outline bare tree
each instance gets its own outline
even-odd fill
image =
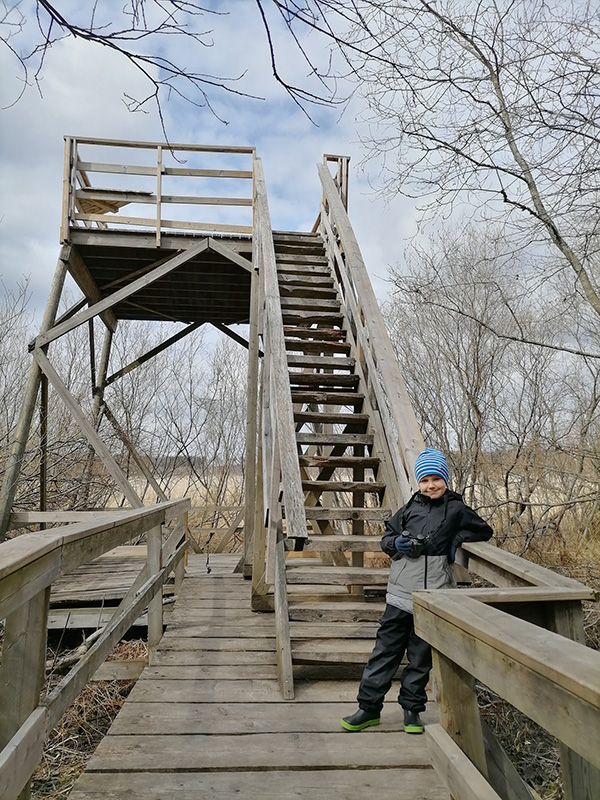
[[[597,535],[596,515],[600,496],[598,476],[598,371],[594,361],[559,348],[541,347],[530,342],[539,336],[550,342],[564,335],[566,322],[558,314],[548,319],[545,303],[555,306],[561,295],[554,295],[546,283],[542,299],[518,262],[504,253],[501,231],[477,225],[443,231],[432,239],[427,250],[414,250],[409,254],[407,271],[393,273],[394,292],[384,311],[416,413],[427,441],[448,451],[457,486],[469,501],[493,520],[497,540],[521,554],[527,552],[538,561],[560,567],[574,564],[586,549],[593,554]],[[494,330],[504,331],[504,337],[495,336]]]

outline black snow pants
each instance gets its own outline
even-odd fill
[[[427,684],[432,664],[431,648],[428,643],[415,634],[413,615],[388,604],[386,605],[377,634],[374,648],[362,676],[357,698],[359,707],[367,711],[381,711],[385,697],[391,686],[394,677],[406,651],[408,663],[402,673],[398,702],[406,710],[421,712],[425,710],[427,699],[425,688]]]

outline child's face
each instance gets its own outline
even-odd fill
[[[440,476],[431,474],[433,475],[427,475],[422,477],[419,482],[419,489],[422,494],[432,499],[439,499],[443,495],[447,488],[444,479]]]

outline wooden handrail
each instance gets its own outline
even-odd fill
[[[574,596],[585,597],[592,591],[579,583],[580,591],[559,584],[554,590],[549,586],[553,573],[548,572],[545,588],[487,590],[414,592],[415,631],[432,645],[443,733],[436,726],[431,729],[432,760],[457,800],[473,797],[475,781],[486,779],[490,797],[496,791],[500,797],[534,797],[510,765],[506,755],[487,727],[479,718],[474,681],[478,680],[543,727],[561,743],[563,778],[566,798],[596,797],[600,784],[600,653],[566,637],[578,633],[573,626]],[[514,615],[524,603],[543,603],[544,614],[555,630],[550,630]],[[505,613],[502,606],[512,608],[512,614]],[[491,606],[487,602],[500,603],[500,608]],[[471,775],[473,780],[465,782],[465,775]]]
[[[395,475],[386,491],[390,505],[399,507],[416,488],[413,475],[414,460],[425,447],[395,354],[384,323],[358,244],[338,190],[326,165],[318,164],[318,169],[323,189],[324,202],[321,209],[320,230],[329,252],[329,257],[337,277],[345,315],[348,320],[348,335],[353,337],[359,356],[357,366],[369,391],[375,398],[374,410],[379,416]]]
[[[98,520],[81,522],[42,532],[25,534],[0,544],[0,618],[6,618],[3,654],[0,664],[0,748],[0,798],[11,800],[19,796],[41,758],[43,743],[62,715],[146,606],[148,611],[149,650],[156,646],[163,629],[161,588],[172,571],[176,571],[176,587],[181,583],[184,556],[187,546],[185,517],[191,504],[188,499],[168,501],[144,508],[103,513]],[[147,561],[99,637],[86,654],[40,704],[39,699],[45,677],[47,620],[51,585],[56,579],[141,534],[147,534]],[[179,522],[162,543],[162,526],[175,519]]]

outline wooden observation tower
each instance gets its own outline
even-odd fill
[[[379,771],[384,765],[401,781],[410,773],[411,787],[423,799],[532,800],[533,796],[478,713],[475,680],[481,681],[560,739],[565,798],[595,800],[600,796],[600,656],[583,645],[582,602],[595,596],[589,588],[486,544],[465,545],[459,553],[458,578],[468,587],[472,574],[485,578],[491,588],[415,593],[415,629],[433,645],[441,724],[427,725],[430,755],[411,750],[408,762],[398,727],[388,729],[382,764],[368,758],[380,745],[364,748],[314,711],[304,716],[281,711],[282,700],[304,703],[343,698],[335,678],[368,658],[384,603],[388,569],[375,559],[385,519],[414,492],[413,461],[425,446],[347,213],[348,157],[325,155],[318,169],[323,193],[313,229],[307,233],[272,230],[261,162],[253,148],[131,142],[66,138],[60,255],[41,328],[30,349],[33,360],[0,496],[1,539],[12,529],[40,524],[40,529],[0,543],[0,619],[6,619],[0,675],[0,797],[22,797],[49,733],[135,620],[146,613],[150,669],[160,648],[164,625],[162,596],[166,582],[173,580],[180,622],[170,623],[164,638],[197,637],[184,666],[194,664],[267,667],[276,671],[276,682],[247,681],[248,702],[267,703],[273,713],[247,723],[270,736],[309,737],[314,763],[298,760],[301,747],[290,746],[289,760],[246,735],[227,751],[211,748],[226,728],[208,712],[215,736],[191,742],[179,766],[158,765],[156,750],[127,770],[126,759],[107,760],[77,798],[105,796],[170,797],[172,776],[181,773],[182,798],[205,790],[208,773],[221,788],[214,796],[259,798],[277,771],[280,797],[296,797],[294,779],[310,793],[317,785],[320,797],[360,797],[375,786],[380,799],[402,797]],[[111,412],[110,389],[126,374],[206,323],[248,348],[248,410],[245,459],[244,550],[236,564],[240,586],[247,586],[246,631],[231,625],[225,612],[241,608],[239,586],[231,608],[211,595],[207,577],[198,582],[186,567],[188,498],[171,498]],[[46,417],[49,387],[63,401],[111,477],[120,501],[113,507],[74,511],[47,508],[44,427],[40,437],[39,510],[14,508],[23,455],[37,404]],[[87,654],[54,690],[40,699],[45,676],[45,642],[53,585],[133,541],[144,541],[144,560]],[[86,410],[71,393],[52,354],[52,343],[84,326],[88,329],[92,399]],[[165,323],[163,343],[110,373],[111,344],[117,327],[135,319]],[[99,433],[101,416],[108,418],[157,499],[148,506]],[[226,680],[206,679],[195,703],[231,703],[230,715],[244,713]],[[200,636],[222,637],[220,660],[193,660]],[[81,289],[81,300],[57,315],[67,273]],[[330,680],[329,689],[303,689],[297,697],[297,677],[320,671]],[[198,633],[190,633],[191,617],[207,606]],[[329,795],[320,780],[325,765],[334,774]],[[262,657],[238,655],[255,626],[248,648]],[[96,358],[96,334],[101,327],[104,335]],[[145,745],[135,742],[136,760]],[[135,708],[126,719],[138,723]]]

